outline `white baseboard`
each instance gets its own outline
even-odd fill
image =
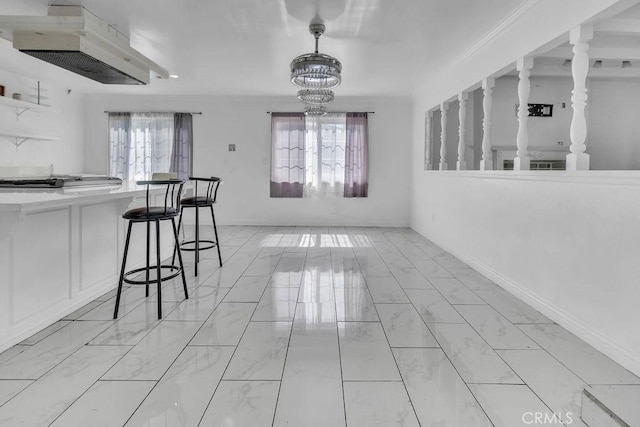
[[[6,330],[0,337],[0,353],[21,342],[70,314],[109,291],[117,284],[117,279],[106,279],[98,284],[91,287],[91,291],[85,291],[82,297],[76,297],[77,299],[71,303],[70,300],[65,300],[54,306],[49,308],[45,314],[39,319],[27,320]]]
[[[117,288],[119,275],[114,273],[113,275],[94,284],[86,290],[82,292],[82,297],[75,296],[73,302],[67,299],[49,308],[45,314],[40,318],[36,320],[28,319],[20,323],[9,328],[0,335],[0,353],[21,342],[93,301],[97,298],[110,291]],[[128,271],[145,266],[145,261],[126,266]],[[170,258],[174,249],[167,246],[166,251],[169,254],[162,257],[164,259]]]
[[[405,221],[367,220],[361,220],[345,221],[339,218],[333,221],[315,222],[310,222],[306,220],[300,223],[293,221],[286,221],[278,220],[272,221],[268,220],[266,221],[258,219],[248,219],[242,220],[235,218],[233,221],[219,222],[217,226],[279,226],[288,227],[299,226],[303,227],[307,226],[320,227],[375,227],[401,228],[405,228],[409,227],[409,223]],[[193,223],[189,224],[185,222],[188,225],[193,225]]]
[[[636,375],[640,377],[640,356],[631,352],[610,339],[605,335],[595,330],[577,318],[569,315],[562,309],[552,302],[542,298],[482,262],[462,251],[443,242],[433,240],[433,242],[518,298],[531,306],[546,316],[618,363]]]

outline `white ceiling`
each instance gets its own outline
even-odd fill
[[[595,22],[593,38],[588,42],[589,47],[588,51],[590,68],[588,74],[588,78],[640,78],[640,3],[612,17]],[[571,76],[571,60],[573,56],[573,48],[568,40],[559,46],[535,57],[532,75],[537,76]],[[515,76],[518,72],[512,71],[508,75]]]
[[[211,94],[236,96],[255,95],[294,95],[296,90],[289,82],[289,63],[295,56],[313,51],[314,43],[307,26],[315,18],[325,22],[327,30],[320,40],[320,52],[336,56],[343,64],[343,84],[335,89],[336,96],[409,95],[421,80],[435,74],[465,51],[475,41],[489,32],[511,12],[529,0],[210,0],[61,0],[50,2],[56,4],[79,4],[130,37],[131,46],[181,78],[155,81],[144,87],[102,85],[22,54],[12,48],[10,42],[0,39],[0,68],[48,81],[62,81],[70,87],[89,93],[192,94]],[[0,0],[0,15],[47,15],[48,0]]]

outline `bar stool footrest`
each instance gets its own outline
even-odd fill
[[[150,278],[149,280],[143,279],[130,279],[129,277],[146,271],[147,267],[142,267],[126,272],[124,276],[123,282],[136,285],[144,285],[153,284],[157,283],[157,278]],[[170,274],[165,276],[161,276],[160,280],[161,282],[172,279],[180,275],[181,271],[181,267],[174,265],[160,265],[161,270],[175,270],[175,273]],[[147,268],[152,273],[157,273],[157,266],[151,266]]]
[[[191,240],[189,241],[185,241],[181,242],[180,247],[182,251],[194,251],[196,250],[195,245],[196,241],[195,240]],[[204,250],[211,249],[217,246],[217,242],[210,240],[202,240],[203,239],[199,240],[200,244],[204,243],[208,245],[202,246],[198,246],[200,251]],[[189,246],[192,245],[194,246]]]

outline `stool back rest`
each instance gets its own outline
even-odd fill
[[[152,175],[151,180],[169,180],[176,179],[178,178],[177,173],[173,172],[153,172]]]
[[[161,185],[166,186],[164,197],[164,214],[167,214],[169,209],[174,208],[178,213],[180,209],[180,202],[182,197],[184,182],[184,180],[172,179],[154,179],[148,180],[136,181],[136,184],[146,186],[146,207],[147,217],[150,217],[150,208],[155,206],[150,205],[150,186],[159,186]]]
[[[198,193],[198,181],[207,182],[206,199],[210,200],[214,203],[216,202],[217,194],[219,186],[222,182],[221,178],[217,177],[203,178],[191,177],[188,179],[195,181],[195,193],[194,195],[197,199]]]

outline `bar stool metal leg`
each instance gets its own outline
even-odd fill
[[[150,264],[150,222],[147,222],[146,225],[147,230],[145,231],[147,232],[146,237],[146,271],[145,275],[147,284],[145,286],[145,297],[149,297],[149,292],[150,272],[149,268]]]
[[[176,207],[179,207],[184,181],[175,179],[160,180],[158,179],[137,181],[137,185],[146,185],[146,208],[137,208],[126,211],[121,217],[129,221],[123,258],[113,319],[117,318],[122,290],[124,283],[135,285],[145,285],[146,296],[149,296],[149,286],[155,283],[157,288],[157,305],[158,319],[162,319],[162,282],[182,275],[184,291],[187,297],[186,279],[180,249],[177,249],[180,262],[180,266],[162,264],[161,221],[172,219],[172,228],[176,245],[180,244],[174,219],[177,214]],[[133,222],[147,222],[146,251],[146,266],[126,271],[126,267]],[[150,206],[150,185],[161,185],[166,186],[164,201],[164,206]],[[155,222],[155,242],[156,248],[155,265],[151,265],[151,222]],[[169,273],[163,277],[163,269],[168,269]],[[142,274],[144,270],[144,279],[139,278]]]
[[[199,252],[199,208],[196,204],[195,209],[195,275],[197,278],[198,274]]]
[[[213,223],[217,249],[218,252],[219,262],[220,267],[222,267],[222,261],[221,256],[220,245],[217,230],[214,212],[213,207],[214,206],[210,205]]]
[[[179,220],[177,228],[178,232],[178,236],[179,234],[180,227],[182,223],[182,216],[184,211],[184,207],[182,206],[181,205]],[[175,264],[175,260],[176,252],[178,248],[180,243],[178,242],[177,242],[173,252],[171,264],[173,265]],[[183,236],[184,234],[184,227],[183,229]],[[175,221],[174,223],[174,229],[175,227]]]
[[[181,251],[179,247],[179,242],[178,229],[176,226],[174,218],[171,218],[172,226],[174,233],[175,242],[177,247],[178,247],[177,251],[183,284],[184,291],[185,295],[185,299],[188,299],[188,293],[187,289],[186,280],[183,263]]]
[[[114,315],[113,319],[117,319],[118,312],[121,295],[125,272],[127,258],[131,232],[132,227],[132,223],[133,222],[129,221],[127,234],[125,243],[124,252],[119,281],[117,294]]]
[[[157,264],[156,268],[157,272],[157,287],[158,319],[162,319],[161,291],[161,263],[160,246],[161,248],[160,239],[160,223],[157,219],[156,222],[156,260]]]

